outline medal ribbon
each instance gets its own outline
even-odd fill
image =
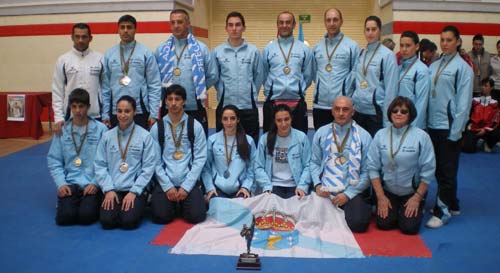
[[[364,77],[366,77],[367,72],[369,64],[370,64],[376,53],[381,45],[381,43],[379,43],[375,49],[369,60],[367,64],[365,64],[366,62],[366,58],[368,53],[368,49],[364,57],[363,61],[362,72]]]
[[[414,64],[415,64],[418,59],[415,55],[415,60],[410,64],[404,72],[402,76],[400,78],[398,82],[398,89],[399,91],[400,84],[402,80],[406,75]]]
[[[285,54],[281,46],[281,44],[279,39],[278,37],[278,42],[279,48],[285,61],[285,63],[287,66],[290,58],[294,43],[294,39],[292,39],[292,42],[290,48],[286,57],[285,58]]]
[[[400,142],[396,151],[394,153],[393,150],[393,140],[392,125],[390,128],[390,155],[392,160],[394,160],[395,157],[399,151],[405,139],[410,128],[410,126],[409,124],[407,128],[404,132],[401,138]]]
[[[177,55],[177,51],[176,53],[174,49],[174,53],[176,57],[177,61],[177,67],[179,64],[180,60],[183,55],[184,52],[188,45],[188,42],[186,42],[186,43],[182,49],[180,55]]]
[[[336,132],[334,124],[332,122],[332,133],[333,131],[334,144],[336,145],[338,153],[342,155],[345,148],[345,145],[349,136],[351,128],[348,129],[344,137],[340,146],[339,145],[337,139],[337,132]]]
[[[344,37],[344,36],[342,33],[340,40],[339,40],[330,55],[328,49],[328,44],[327,42],[328,38],[325,38],[325,46],[326,54],[328,59],[328,63],[330,63],[332,58],[338,47],[342,41]]]
[[[446,63],[442,69],[441,68],[443,61],[441,61],[439,65],[436,73],[434,79],[434,89],[436,88],[438,80],[441,74],[446,68],[448,65],[454,58],[457,54],[456,52]]]
[[[170,129],[171,133],[175,148],[176,152],[179,148],[181,143],[184,128],[185,122],[186,121],[183,121],[181,126],[181,130],[178,136],[176,136],[175,131],[176,127],[177,129],[177,125],[173,126],[171,124]],[[175,129],[174,128],[175,126]]]
[[[224,134],[224,141],[225,155],[228,168],[232,160],[232,155],[236,140],[237,137],[236,134],[232,142],[231,147],[229,154],[228,155],[227,142],[227,137],[225,133]]]
[[[74,135],[73,127],[73,123],[71,123],[71,134],[72,142],[76,152],[76,153],[78,157],[82,148],[88,133],[88,122],[85,127],[85,132],[80,141],[80,146],[78,147],[76,143],[76,141]]]
[[[124,52],[124,48],[121,44],[120,47],[120,59],[122,68],[122,72],[124,75],[128,75],[129,67],[130,60],[135,50],[136,45],[136,41],[133,41],[133,44],[134,43],[129,56],[128,57],[126,61],[125,62]]]
[[[127,153],[128,152],[128,148],[134,132],[135,130],[135,123],[132,128],[131,132],[128,138],[125,148],[125,150],[122,149],[121,142],[121,137],[120,130],[117,130],[118,144],[121,156],[122,162],[125,162]]]

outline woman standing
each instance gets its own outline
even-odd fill
[[[411,125],[417,116],[417,110],[409,98],[398,96],[389,106],[387,114],[392,125],[377,132],[370,146],[368,157],[368,171],[377,199],[377,205],[376,224],[379,229],[386,230],[398,227],[403,234],[417,234],[422,221],[422,216],[428,185],[434,178],[435,166],[435,158],[432,143],[426,132],[415,126]]]
[[[223,129],[209,137],[207,145],[207,161],[202,173],[202,177],[207,194],[206,199],[209,200],[213,197],[224,197],[229,198],[241,196],[245,198],[250,197],[250,192],[253,186],[254,177],[253,166],[253,159],[255,155],[255,146],[252,137],[246,135],[244,130],[240,122],[240,116],[238,108],[233,105],[225,105],[221,112],[221,121]]]
[[[292,117],[292,111],[287,105],[281,104],[274,107],[274,121],[270,131],[263,135],[260,139],[258,147],[257,156],[254,163],[255,169],[255,177],[258,184],[265,192],[271,192],[283,198],[289,198],[296,195],[300,198],[304,196],[308,191],[309,185],[311,181],[309,169],[309,164],[311,156],[310,145],[307,136],[302,132],[291,127]]]
[[[357,123],[370,133],[372,138],[378,130],[388,124],[387,117],[385,113],[388,106],[398,92],[397,88],[398,70],[397,61],[393,52],[389,49],[380,43],[381,27],[381,20],[376,16],[368,16],[365,21],[364,35],[368,43],[366,48],[362,50],[356,66],[356,74],[355,89],[352,98],[356,112],[353,118]]]
[[[419,60],[417,53],[419,49],[419,38],[416,32],[410,31],[405,31],[401,34],[400,43],[400,51],[402,55],[402,61],[399,67],[399,75],[398,84],[399,96],[403,96],[408,98],[412,101],[416,108],[417,115],[412,124],[413,125],[424,130],[426,126],[428,99],[431,83],[428,68],[423,62]]]
[[[438,194],[432,217],[427,223],[427,227],[438,228],[449,221],[451,216],[460,215],[459,201],[457,197],[457,176],[462,134],[468,120],[472,101],[472,94],[473,72],[470,66],[460,57],[459,53],[461,44],[459,30],[452,25],[443,27],[440,37],[440,46],[443,53],[441,58],[430,66],[431,76],[431,93],[429,98],[428,117],[427,125],[429,134],[433,143],[436,156],[436,177],[438,184]]]

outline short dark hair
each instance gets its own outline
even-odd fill
[[[496,44],[497,48],[500,44],[500,40],[498,40]]]
[[[170,15],[175,14],[181,14],[185,15],[185,18],[189,23],[190,19],[189,15],[187,11],[183,9],[173,9],[170,13]]]
[[[73,25],[72,30],[72,36],[74,33],[74,31],[76,28],[81,29],[87,29],[88,31],[88,35],[91,36],[91,30],[89,25],[85,23],[77,23]]]
[[[387,115],[388,119],[392,124],[392,118],[391,116],[393,108],[405,106],[408,108],[409,112],[409,120],[408,124],[410,124],[414,121],[418,114],[413,102],[408,98],[403,96],[398,96],[392,101],[387,110]]]
[[[491,78],[486,78],[481,81],[481,85],[486,85],[484,84],[489,83],[490,87],[494,87],[495,85],[495,81]]]
[[[121,16],[118,21],[118,25],[122,23],[123,22],[129,22],[133,24],[135,29],[137,27],[137,23],[136,19],[132,16],[127,14],[122,16]]]
[[[382,29],[382,24],[381,20],[378,16],[372,15],[370,16],[368,16],[365,20],[364,26],[366,27],[366,23],[369,21],[375,21],[377,25],[380,30]]]
[[[407,38],[411,38],[415,44],[419,44],[419,37],[417,33],[413,31],[404,31],[403,33],[402,31],[401,38],[405,37]]]
[[[484,43],[484,38],[482,34],[476,34],[475,36],[474,34],[472,41],[480,40],[481,41]]]
[[[90,106],[90,97],[88,92],[84,89],[80,88],[75,88],[70,94],[68,98],[68,102],[70,106],[73,103],[82,103],[88,106]]]
[[[245,20],[243,16],[240,12],[234,11],[232,12],[231,12],[227,15],[226,20],[226,27],[229,19],[229,18],[233,17],[237,17],[240,18],[240,19],[242,23],[243,27],[245,27]]]
[[[135,99],[128,95],[123,95],[125,96],[120,97],[117,102],[117,106],[121,101],[126,101],[130,103],[131,104],[134,111],[137,109],[135,108],[137,108]]]
[[[165,116],[168,112],[167,106],[165,101],[168,95],[173,94],[180,96],[183,100],[184,101],[186,101],[186,97],[187,97],[185,88],[183,86],[176,84],[174,84],[168,87],[162,87],[161,102],[160,113],[160,117],[161,117]]]

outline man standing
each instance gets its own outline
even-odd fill
[[[100,100],[102,67],[101,61],[102,59],[102,54],[89,49],[89,45],[92,40],[91,29],[86,23],[78,23],[73,25],[71,38],[73,42],[73,48],[69,51],[58,58],[55,67],[52,84],[52,106],[54,113],[55,124],[53,129],[56,134],[60,135],[62,132],[62,128],[65,124],[65,121],[69,119],[70,115],[68,100],[69,93],[76,88],[81,88],[87,90],[90,95],[90,107],[88,110],[88,115],[93,118],[101,118]]]
[[[218,77],[218,72],[215,63],[207,46],[203,43],[197,40],[189,31],[191,25],[188,13],[182,9],[178,9],[170,11],[170,23],[172,34],[169,39],[160,45],[156,50],[155,55],[160,71],[162,85],[167,87],[173,84],[178,84],[183,86],[187,94],[187,98],[185,107],[186,113],[192,116],[200,122],[205,130],[205,134],[208,135],[208,123],[206,111],[204,104],[207,94],[207,90],[214,85]]]
[[[369,186],[369,181],[367,167],[367,155],[372,138],[368,132],[352,120],[354,113],[352,102],[348,97],[342,96],[334,100],[332,111],[334,122],[323,126],[314,135],[312,146],[312,155],[310,165],[310,171],[316,194],[331,199],[332,204],[344,210],[346,222],[353,232],[366,232],[370,221],[370,207],[363,197]]]
[[[264,124],[263,128],[265,132],[269,130],[273,122],[273,105],[286,104],[291,108],[293,113],[292,122],[293,127],[306,133],[308,128],[307,115],[307,106],[304,99],[306,90],[310,85],[312,80],[313,58],[311,50],[303,43],[293,37],[293,31],[296,25],[295,17],[292,12],[284,11],[279,14],[277,18],[278,38],[273,41],[263,49],[262,56],[264,67],[264,94],[266,97],[266,102],[264,106]]]
[[[469,55],[472,60],[473,64],[474,74],[473,97],[480,97],[482,92],[482,87],[481,82],[485,79],[489,78],[492,73],[491,63],[490,61],[491,57],[489,52],[484,49],[484,38],[482,34],[476,34],[473,38],[473,46],[472,50],[468,52]]]
[[[332,8],[325,11],[324,18],[324,22],[327,32],[323,41],[318,42],[314,49],[314,71],[315,87],[313,99],[314,106],[313,110],[314,126],[315,130],[326,124],[332,123],[333,119],[331,112],[331,106],[334,100],[340,96],[346,96],[352,93],[352,73],[360,51],[358,44],[351,39],[345,36],[341,31],[343,20],[341,11],[335,8]]]
[[[159,70],[152,51],[147,47],[139,43],[135,40],[136,26],[137,26],[136,19],[130,15],[123,15],[118,22],[118,30],[121,41],[105,53],[104,60],[104,74],[102,88],[103,109],[102,118],[104,123],[109,126],[114,127],[118,122],[116,116],[116,107],[118,99],[125,95],[129,95],[136,100],[137,108],[137,115],[133,118],[136,123],[146,129],[150,128],[157,118],[160,101],[161,88]]]
[[[214,57],[216,61],[217,67],[220,72],[219,79],[216,84],[217,93],[219,102],[216,113],[216,126],[217,131],[222,130],[221,115],[222,108],[226,105],[232,104],[239,108],[240,120],[247,134],[253,137],[255,143],[258,143],[259,129],[259,119],[257,106],[256,104],[260,87],[262,83],[262,73],[263,67],[259,51],[254,45],[250,44],[241,37],[245,29],[245,21],[243,15],[238,12],[232,12],[227,15],[226,22],[226,30],[228,34],[228,38],[226,42],[218,46],[214,51]]]

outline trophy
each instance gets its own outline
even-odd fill
[[[252,223],[250,227],[244,224],[242,229],[240,235],[245,238],[247,245],[247,252],[240,254],[237,265],[237,270],[260,270],[261,268],[260,258],[259,258],[258,254],[251,253],[251,243],[253,238],[255,225],[255,216],[253,216]]]

